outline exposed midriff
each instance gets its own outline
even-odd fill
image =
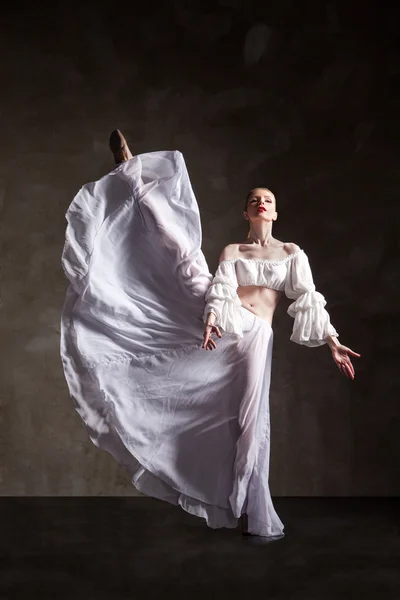
[[[240,286],[237,288],[237,292],[243,307],[262,319],[266,320],[270,324],[272,325],[273,317],[275,310],[279,303],[282,293],[283,292],[262,286],[257,286]]]

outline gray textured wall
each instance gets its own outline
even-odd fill
[[[126,473],[106,454],[92,445],[69,397],[59,358],[59,319],[67,284],[59,264],[65,229],[64,213],[79,187],[113,168],[107,145],[109,132],[117,126],[125,132],[134,153],[174,147],[184,152],[202,214],[205,254],[213,271],[222,246],[242,238],[247,229],[241,218],[243,194],[251,185],[268,185],[277,193],[279,214],[275,236],[304,246],[310,257],[318,289],[328,298],[328,309],[344,343],[362,354],[354,383],[344,378],[335,367],[328,348],[307,349],[288,342],[292,324],[283,301],[276,315],[272,393],[272,428],[271,488],[274,495],[399,495],[398,342],[395,331],[399,303],[398,258],[399,123],[398,110],[400,59],[394,40],[396,22],[375,3],[282,2],[257,8],[257,2],[234,0],[189,3],[178,0],[157,13],[152,1],[137,9],[130,3],[130,13],[114,4],[53,5],[53,13],[12,6],[2,17],[0,76],[2,80],[0,170],[2,291],[1,326],[1,495],[135,495]]]

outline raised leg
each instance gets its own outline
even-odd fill
[[[109,140],[109,146],[114,156],[115,163],[119,164],[133,158],[126,141],[120,130],[116,129],[111,134]]]

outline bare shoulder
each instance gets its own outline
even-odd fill
[[[277,259],[279,260],[295,253],[300,250],[299,246],[293,243],[279,241],[275,239],[273,243],[267,252],[253,247],[254,246],[246,242],[240,243],[235,243],[229,244],[222,249],[219,259],[219,263],[226,260],[232,260],[243,257],[252,258],[264,258],[273,260]]]
[[[289,255],[293,254],[299,251],[300,249],[300,247],[294,243],[288,242],[284,243],[283,244],[283,249],[286,254]]]
[[[274,245],[276,254],[281,258],[285,258],[290,255],[294,254],[300,250],[300,248],[297,244],[290,242],[284,242],[275,238],[275,243]]]
[[[219,263],[225,260],[231,260],[237,257],[238,248],[238,244],[232,243],[233,244],[229,244],[222,249],[219,259]]]

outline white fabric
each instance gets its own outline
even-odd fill
[[[236,274],[234,261],[223,261],[218,267],[215,275],[205,295],[206,304],[203,317],[205,323],[209,312],[213,312],[216,316],[215,324],[222,328],[227,333],[234,333],[243,338],[241,312],[241,302],[237,292],[238,283]]]
[[[269,537],[282,535],[283,525],[274,509],[268,486],[270,437],[269,392],[273,333],[270,325],[235,303],[241,319],[242,338],[227,333],[217,341],[217,349],[211,352],[201,348],[204,326],[202,320],[206,293],[213,279],[201,250],[201,228],[198,208],[181,153],[169,151],[143,154],[123,164],[97,182],[83,186],[66,213],[67,227],[62,263],[70,283],[63,310],[61,328],[61,355],[66,378],[76,409],[82,418],[94,443],[109,452],[130,470],[135,486],[145,494],[179,505],[188,512],[205,518],[210,527],[236,527],[239,516],[245,511],[248,515],[250,532]]]
[[[337,332],[330,322],[330,315],[325,309],[326,301],[323,295],[316,291],[308,258],[304,250],[300,249],[294,253],[280,260],[254,259],[238,258],[225,260],[220,263],[210,286],[206,294],[206,304],[203,314],[203,321],[206,322],[208,313],[213,312],[216,316],[215,324],[227,332],[242,336],[242,329],[240,308],[241,304],[237,291],[237,286],[262,286],[284,292],[288,298],[297,300],[288,307],[288,314],[294,318],[293,330],[290,340],[297,343],[311,347],[319,346],[326,343],[327,336],[338,336]]]

